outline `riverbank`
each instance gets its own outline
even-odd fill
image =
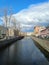
[[[2,41],[0,41],[0,50],[2,50],[13,43],[24,38],[24,36],[19,36],[11,39],[7,39]]]
[[[34,37],[31,38],[34,40],[34,41],[36,45],[37,47],[38,45],[38,47],[45,55],[49,60],[49,41],[38,38]]]

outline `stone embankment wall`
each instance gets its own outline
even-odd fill
[[[8,46],[15,42],[24,38],[24,36],[19,36],[11,39],[7,39],[2,41],[0,41],[0,50],[3,49]]]

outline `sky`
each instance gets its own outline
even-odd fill
[[[2,8],[7,8],[8,9],[12,8],[13,16],[15,16],[16,20],[21,24],[21,30],[25,32],[25,31],[29,32],[33,31],[34,26],[38,25],[43,26],[44,25],[45,26],[49,24],[49,0],[0,0],[0,10],[4,9]],[[1,22],[0,22],[1,25],[3,23]]]
[[[28,6],[32,4],[36,4],[46,2],[48,2],[48,0],[0,0],[0,8],[6,8],[4,7],[10,8],[11,7],[12,8],[14,13],[16,13],[23,9],[27,8]]]

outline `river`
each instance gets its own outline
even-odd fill
[[[0,53],[0,65],[49,65],[49,62],[48,61],[42,52],[38,49],[34,43],[36,43],[29,37],[25,37],[25,38],[14,43],[2,51]]]

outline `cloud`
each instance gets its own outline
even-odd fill
[[[17,13],[13,15],[16,19],[18,23],[19,22],[21,25],[21,27],[27,29],[25,28],[30,29],[33,27],[33,26],[43,24],[41,23],[45,24],[43,23],[49,23],[49,2],[44,2],[46,3],[33,4],[28,7],[29,8],[24,9]]]
[[[23,28],[25,27],[28,28],[26,27],[31,28],[32,26],[33,25],[28,25],[24,24],[21,23],[21,27]]]
[[[14,15],[18,22],[21,23],[21,28],[22,26],[23,30],[28,29],[28,30],[33,28],[34,26],[39,25],[44,25],[42,24],[46,25],[44,24],[49,23],[49,2],[45,2],[45,3],[34,4],[30,5],[27,9],[24,9],[19,12],[15,14]]]
[[[45,22],[49,22],[49,2],[45,2],[47,3],[43,3],[32,5],[31,5],[26,9],[24,9],[16,14],[14,14],[14,15],[19,22],[20,20],[20,22],[28,24],[28,23],[32,23]]]

